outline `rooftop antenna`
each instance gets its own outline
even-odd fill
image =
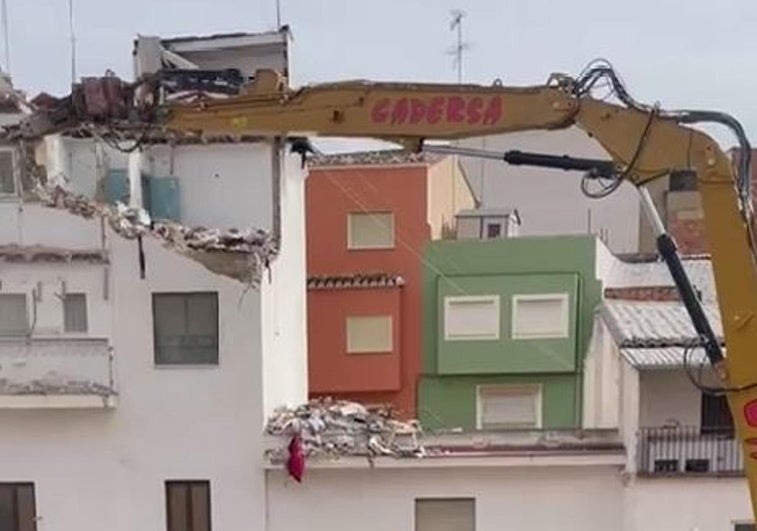
[[[4,58],[6,74],[10,75],[10,52],[9,29],[9,23],[7,9],[7,0],[2,0],[2,27],[4,39]]]
[[[282,28],[281,27],[281,9],[280,0],[275,0],[276,8],[276,24],[277,30]]]
[[[70,36],[71,56],[71,82],[72,86],[76,83],[76,44],[74,28],[74,11],[73,0],[68,0],[69,14],[69,32]]]
[[[463,73],[463,52],[470,48],[469,47],[468,43],[464,42],[462,36],[462,22],[466,15],[465,11],[458,9],[451,10],[450,30],[456,31],[457,37],[457,45],[448,53],[454,56],[454,65],[456,66],[457,70],[458,83],[462,83]]]

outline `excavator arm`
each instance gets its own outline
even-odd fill
[[[517,88],[499,86],[355,82],[322,84],[293,90],[274,72],[262,71],[236,95],[187,103],[160,101],[157,90],[141,85],[121,91],[92,88],[66,100],[66,104],[44,111],[6,134],[18,138],[44,134],[82,123],[134,122],[135,113],[126,108],[135,105],[138,118],[154,127],[175,132],[260,134],[266,136],[305,135],[345,137],[369,137],[399,143],[412,150],[421,150],[427,140],[449,140],[528,130],[549,130],[578,126],[607,151],[610,162],[541,157],[536,164],[597,170],[596,176],[628,181],[645,192],[644,185],[660,177],[682,172],[697,174],[727,350],[724,355],[684,271],[673,242],[659,222],[658,250],[668,265],[706,353],[719,378],[721,387],[702,390],[727,396],[743,451],[753,510],[757,516],[757,354],[757,287],[749,178],[749,145],[738,123],[726,115],[709,112],[683,111],[670,112],[640,104],[631,98],[610,67],[591,68],[576,79],[557,75],[541,86]],[[690,124],[702,121],[721,122],[736,132],[742,146],[742,160],[738,171],[713,139]],[[610,102],[592,97],[592,87],[600,80],[610,81],[617,101]]]

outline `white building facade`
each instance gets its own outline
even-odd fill
[[[306,367],[303,172],[299,156],[289,154],[284,144],[265,139],[225,140],[205,144],[145,145],[138,155],[125,155],[95,139],[49,138],[36,154],[50,181],[61,179],[72,192],[54,204],[37,202],[22,190],[24,171],[18,159],[13,183],[0,200],[0,420],[6,428],[0,434],[0,528],[19,531],[70,530],[200,529],[211,520],[213,529],[265,529],[266,495],[262,431],[268,416],[278,404],[298,404],[306,399]],[[257,61],[287,70],[289,35],[284,31],[260,35],[182,39],[163,42],[163,48],[190,49],[192,60],[222,63],[250,74]],[[101,201],[124,200],[138,206],[146,189],[174,226],[219,229],[215,247],[189,247],[166,233],[143,226],[140,237],[130,237],[122,228],[136,226],[116,216],[87,215],[88,203],[74,194]],[[224,248],[223,237],[231,230],[257,229],[241,249]],[[155,189],[128,185],[139,175],[164,180]]]

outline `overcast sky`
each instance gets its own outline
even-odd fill
[[[464,39],[470,46],[464,58],[464,80],[488,83],[499,77],[505,84],[534,84],[544,82],[551,71],[577,73],[593,58],[603,56],[617,67],[635,97],[648,102],[658,101],[666,108],[694,107],[729,111],[742,121],[752,141],[757,137],[757,107],[754,103],[755,84],[754,53],[757,49],[757,3],[752,0],[638,0],[630,3],[605,0],[523,0],[519,2],[493,0],[280,0],[283,23],[289,24],[295,37],[292,64],[296,83],[359,78],[456,82],[456,73],[447,51],[455,44],[455,36],[448,26],[452,7],[465,9]],[[131,45],[137,33],[167,36],[224,32],[272,30],[276,25],[276,0],[74,0],[78,75],[101,75],[108,67],[123,77],[131,77]],[[68,31],[68,0],[7,0],[10,32],[10,70],[16,86],[32,94],[45,90],[57,94],[67,93],[70,76],[70,51]]]

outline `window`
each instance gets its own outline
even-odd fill
[[[725,396],[716,396],[703,393],[701,397],[700,422],[702,433],[719,434],[730,436],[734,436],[734,424],[730,409]]]
[[[37,527],[36,522],[36,515],[34,485],[31,483],[0,483],[0,530],[6,531],[36,531]]]
[[[0,294],[0,336],[23,336],[27,334],[29,328],[28,324],[26,294]]]
[[[393,214],[389,212],[376,212],[374,213],[355,213],[349,214],[348,221],[348,249],[385,249],[394,247],[394,225]]]
[[[531,339],[564,338],[568,337],[569,319],[569,311],[568,306],[569,296],[565,294],[545,294],[543,295],[517,295],[513,297],[512,328],[513,339]]]
[[[669,187],[670,191],[693,191],[697,190],[697,175],[693,172],[676,172],[670,176]]]
[[[71,333],[78,333],[87,332],[88,328],[87,310],[86,295],[81,293],[67,293],[64,298],[63,303],[64,325],[64,332]]]
[[[757,526],[756,528],[755,524],[749,523],[734,523],[733,531],[757,531]]]
[[[13,152],[9,150],[0,150],[0,195],[11,195],[16,194],[16,185],[14,167],[14,161]]]
[[[499,238],[501,234],[501,230],[502,226],[500,223],[487,223],[487,231],[486,235],[488,239]]]
[[[347,337],[347,353],[368,353],[391,352],[393,348],[392,333],[392,316],[362,316],[360,317],[348,317],[346,321]]]
[[[162,365],[203,364],[217,364],[219,356],[218,351],[218,299],[216,293],[153,293],[154,336],[155,364]]]
[[[444,334],[445,340],[498,340],[500,336],[500,300],[498,296],[460,296],[458,297],[445,297],[444,320]]]
[[[475,500],[471,498],[427,498],[415,500],[415,531],[474,531],[476,527],[475,522]]]
[[[537,385],[526,385],[522,386],[482,386],[478,388],[478,429],[520,429],[539,428],[541,424],[541,388]]]
[[[211,531],[210,485],[209,481],[166,481],[167,531]]]

